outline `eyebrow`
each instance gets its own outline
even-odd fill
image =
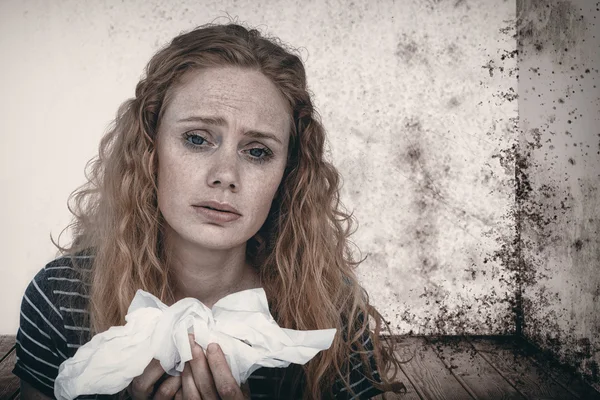
[[[214,117],[191,116],[177,120],[178,123],[185,122],[200,122],[204,123],[208,125],[221,126],[225,126],[228,124],[224,118],[218,116]],[[279,138],[275,135],[271,133],[254,130],[249,130],[244,133],[244,136],[247,136],[258,139],[270,139],[275,141],[280,144],[282,144]]]

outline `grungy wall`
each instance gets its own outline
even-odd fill
[[[522,287],[523,333],[543,349],[549,350],[599,383],[600,341],[600,51],[600,2],[581,0],[557,1],[519,0],[518,7],[519,50],[519,104],[520,130],[517,157],[517,210],[516,217],[521,246],[518,264]]]
[[[182,0],[77,1],[5,0],[0,3],[0,71],[0,86],[5,90],[0,102],[0,177],[3,193],[0,199],[2,262],[0,266],[0,293],[0,334],[15,334],[18,324],[19,306],[24,289],[36,272],[56,254],[48,235],[57,236],[70,219],[66,204],[69,193],[84,181],[84,163],[95,155],[99,141],[121,102],[133,95],[135,86],[150,56],[177,33],[228,15],[298,47],[306,66],[311,90],[329,136],[329,156],[344,175],[343,202],[360,223],[354,238],[358,257],[367,257],[357,271],[373,302],[397,333],[514,333],[519,277],[512,258],[516,234],[514,212],[514,158],[509,158],[517,136],[515,2],[503,0],[401,0],[356,1]]]
[[[500,1],[405,1],[396,3],[391,33],[376,35],[361,47],[357,56],[374,58],[375,75],[358,70],[351,75],[358,88],[342,77],[346,72],[335,69],[328,71],[331,78],[323,80],[323,87],[350,94],[344,99],[346,112],[328,115],[334,158],[345,177],[344,199],[361,224],[354,239],[366,259],[359,269],[360,275],[373,300],[397,332],[456,334],[461,333],[506,333],[514,331],[514,293],[516,274],[511,264],[503,262],[502,247],[515,239],[514,219],[511,213],[514,203],[514,164],[503,162],[502,154],[515,144],[517,120],[516,79],[515,3]]]

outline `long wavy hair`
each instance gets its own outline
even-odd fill
[[[235,24],[219,25],[208,24],[180,35],[153,56],[146,68],[145,77],[136,85],[135,96],[122,104],[114,122],[100,142],[99,153],[86,167],[87,182],[69,196],[69,209],[74,217],[65,230],[72,229],[73,241],[67,248],[54,243],[65,256],[93,250],[92,268],[77,267],[90,286],[89,323],[91,334],[102,332],[115,325],[122,325],[129,306],[138,288],[152,293],[169,305],[174,301],[167,253],[163,245],[163,230],[165,222],[157,205],[157,157],[155,144],[158,125],[174,88],[186,72],[206,68],[233,66],[259,71],[271,80],[285,97],[292,111],[292,123],[287,165],[278,192],[266,221],[259,231],[247,244],[247,258],[258,269],[273,317],[281,327],[303,330],[337,328],[339,332],[329,350],[321,352],[304,366],[304,398],[326,398],[336,379],[341,378],[349,393],[354,393],[349,383],[351,354],[359,354],[366,369],[367,377],[377,387],[385,391],[396,391],[394,382],[399,365],[394,355],[394,342],[388,325],[378,311],[369,304],[368,295],[359,284],[354,269],[360,263],[354,260],[349,247],[353,216],[345,212],[339,197],[340,176],[335,167],[324,159],[325,131],[313,106],[307,84],[304,66],[295,52],[276,39],[263,37],[258,31]],[[363,342],[366,333],[372,337],[375,358],[382,383],[377,382]]]

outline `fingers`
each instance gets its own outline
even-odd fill
[[[184,369],[181,376],[181,390],[178,392],[181,396],[181,400],[202,400],[198,387],[197,387],[190,367],[189,362],[185,364]],[[177,395],[175,398],[177,399]]]
[[[157,400],[170,400],[174,398],[184,400],[241,400],[249,398],[248,393],[244,394],[232,375],[231,370],[220,347],[216,343],[209,344],[206,357],[200,346],[196,344],[191,334],[190,341],[193,359],[185,364],[182,376],[169,376],[161,383],[161,378],[165,373],[157,360],[152,360],[141,375],[135,378],[127,389],[133,399],[146,399],[151,397]]]
[[[133,399],[146,399],[150,397],[154,391],[154,386],[156,383],[165,373],[159,361],[155,359],[153,359],[144,370],[141,375],[133,379],[128,388],[128,390]]]
[[[214,381],[218,393],[223,400],[243,400],[244,396],[240,388],[232,375],[231,370],[220,347],[215,342],[208,345],[207,354],[207,359]]]
[[[165,380],[157,389],[154,394],[153,399],[156,400],[171,400],[175,397],[177,392],[181,389],[181,376],[171,376]]]
[[[186,367],[189,365],[188,372],[191,372],[192,379],[203,400],[218,400],[219,398],[212,374],[206,358],[202,349],[194,340],[194,335],[189,335],[191,350],[192,348],[192,360],[188,361]],[[189,385],[189,378],[186,374],[186,385]],[[187,391],[183,394],[187,395]]]
[[[167,375],[157,359],[153,359],[144,370],[141,375],[133,379],[128,388],[128,392],[134,400],[151,398],[159,400],[167,399],[171,400],[176,394],[181,387],[181,376],[171,376]]]

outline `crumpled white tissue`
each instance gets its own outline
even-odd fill
[[[125,326],[115,326],[95,336],[87,343],[78,349],[75,355],[62,363],[55,381],[54,393],[57,399],[72,399],[85,394],[114,394],[126,388],[134,378],[140,375],[153,358],[159,360],[162,367],[169,375],[178,375],[183,371],[184,363],[192,359],[188,333],[193,333],[196,341],[205,351],[212,342],[219,344],[238,384],[244,383],[255,370],[261,367],[286,367],[291,363],[304,364],[314,357],[319,351],[329,349],[337,329],[302,331],[280,328],[270,314],[264,289],[257,288],[234,293],[221,299],[210,309],[197,299],[185,298],[169,307],[148,292],[138,290],[128,310]]]

